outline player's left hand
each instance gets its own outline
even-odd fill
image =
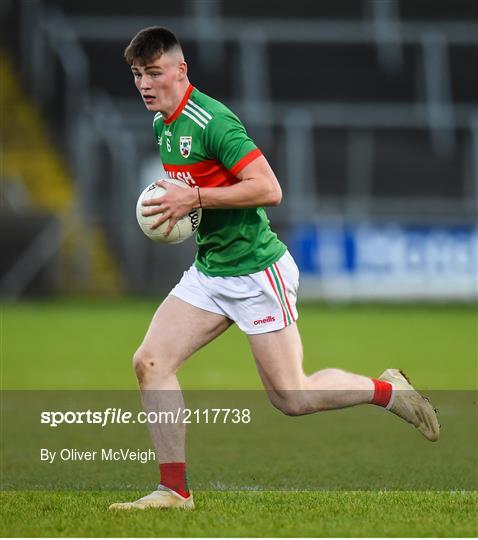
[[[144,209],[142,213],[143,216],[150,216],[160,214],[157,219],[150,228],[155,229],[164,223],[169,220],[169,224],[164,236],[168,236],[174,227],[178,220],[185,216],[194,208],[198,207],[198,197],[197,190],[192,188],[186,189],[176,186],[169,182],[159,180],[154,183],[167,191],[160,197],[150,199],[143,202]]]

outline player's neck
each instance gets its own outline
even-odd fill
[[[164,120],[168,120],[172,116],[173,116],[176,111],[181,103],[190,85],[188,78],[185,78],[179,83],[175,97],[167,111],[160,111],[163,115]]]

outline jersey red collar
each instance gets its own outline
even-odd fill
[[[176,120],[181,113],[185,106],[194,88],[192,84],[189,84],[189,85],[182,99],[177,108],[174,112],[167,120],[163,119],[164,124],[169,124]]]

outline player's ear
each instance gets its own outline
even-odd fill
[[[180,61],[178,65],[178,80],[180,80],[184,79],[187,75],[187,63],[183,60],[184,61]]]

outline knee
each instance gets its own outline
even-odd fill
[[[300,416],[306,414],[303,407],[299,403],[293,402],[282,402],[279,406],[278,408],[284,415],[289,416]]]
[[[145,347],[141,346],[135,353],[133,357],[133,366],[137,379],[140,384],[146,379],[154,378],[158,379],[167,377],[175,372],[170,362],[163,358],[161,354],[156,353]]]
[[[282,393],[278,395],[271,396],[271,402],[275,408],[276,408],[284,414],[288,416],[300,416],[314,412],[309,405],[301,391],[292,391],[289,393]]]
[[[140,347],[133,356],[133,366],[137,379],[140,384],[144,379],[146,375],[155,365],[155,360],[148,350],[144,348]]]

